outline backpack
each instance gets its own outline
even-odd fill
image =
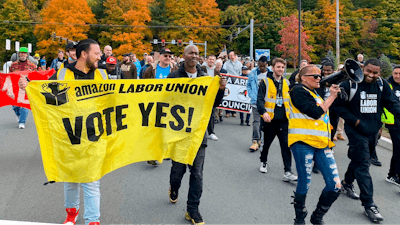
[[[354,82],[353,83],[350,79],[349,84],[350,82],[350,92],[348,101],[350,102],[352,100],[356,93],[358,88],[358,83]],[[377,80],[379,88],[382,93],[383,90],[383,81],[381,77],[380,76],[378,80]]]

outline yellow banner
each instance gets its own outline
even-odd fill
[[[203,139],[209,120],[214,102],[219,86],[219,76],[192,79],[188,78],[96,81],[92,80],[66,81],[31,81],[26,89],[30,102],[39,138],[44,168],[48,181],[84,183],[98,180],[107,173],[132,163],[150,160],[157,160],[161,162],[166,157],[185,164],[192,164]]]

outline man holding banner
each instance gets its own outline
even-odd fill
[[[98,43],[91,39],[86,39],[79,42],[76,47],[77,62],[67,65],[66,68],[61,69],[48,80],[78,80],[82,79],[107,80],[108,78],[107,73],[103,70],[98,70],[98,62],[101,57],[100,47]],[[100,180],[88,183],[76,183],[64,182],[64,188],[65,206],[67,214],[64,224],[75,224],[78,217],[80,197],[80,185],[82,185],[84,191],[85,213],[84,215],[85,223],[91,225],[95,225],[100,224],[99,220],[100,216]],[[19,82],[20,89],[24,89],[27,87],[28,83],[26,79],[21,78]]]
[[[19,51],[19,58],[17,61],[13,62],[10,68],[10,72],[29,71],[36,71],[37,66],[28,60],[28,48],[24,47],[21,47]],[[17,119],[19,123],[19,129],[23,129],[25,128],[25,124],[29,111],[28,109],[22,107],[14,106],[13,105],[13,109],[17,117]]]
[[[198,151],[192,166],[189,165],[190,175],[189,189],[186,215],[185,213],[185,218],[195,224],[204,224],[198,208],[202,192],[203,182],[203,170],[205,155],[205,151],[207,144],[207,139],[204,134],[202,143]],[[185,61],[178,70],[168,75],[168,78],[198,78],[206,75],[197,64],[199,59],[199,51],[196,45],[190,45],[185,48],[183,56]],[[178,191],[181,185],[181,181],[186,171],[186,165],[172,160],[172,166],[170,176],[170,183],[169,198],[172,203],[176,203],[178,200]],[[226,79],[220,79],[220,86],[214,103],[214,107],[219,105],[223,97],[226,83]]]

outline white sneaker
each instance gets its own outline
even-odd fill
[[[269,172],[267,170],[267,168],[268,166],[266,162],[261,162],[260,171],[260,172],[265,173]]]
[[[210,134],[208,137],[213,140],[216,141],[218,141],[218,137],[214,134]]]
[[[19,125],[19,129],[25,129],[25,125],[21,123]]]
[[[298,177],[293,174],[290,172],[285,172],[283,177],[283,181],[288,182],[293,181],[297,181]]]

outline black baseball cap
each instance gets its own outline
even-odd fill
[[[161,50],[160,53],[161,54],[174,54],[174,52],[173,52],[169,49],[167,48],[165,48]]]
[[[124,56],[122,57],[130,56],[130,53],[126,53],[122,55]]]
[[[67,51],[71,49],[76,49],[76,46],[77,44],[73,42],[68,42],[68,45],[67,43],[65,50],[66,48],[66,52]]]

